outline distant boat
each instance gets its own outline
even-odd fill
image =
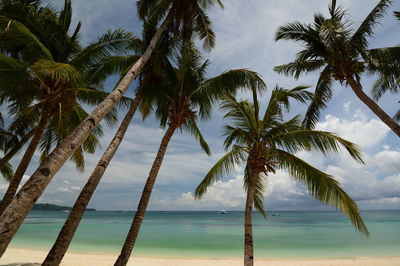
[[[219,213],[222,214],[226,214],[229,213],[225,210],[220,210]]]
[[[69,213],[71,211],[67,210],[63,210],[63,212]]]
[[[280,216],[280,214],[278,213],[272,213],[272,216]]]

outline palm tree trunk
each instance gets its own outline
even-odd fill
[[[369,109],[379,117],[381,121],[385,123],[394,133],[400,137],[400,125],[382,109],[367,95],[364,92],[362,88],[359,83],[355,80],[353,78],[350,74],[349,76],[344,70],[342,72],[344,75],[348,83],[356,95]]]
[[[22,138],[21,139],[17,145],[2,158],[0,160],[0,167],[9,162],[20,150],[32,137],[34,135],[36,127],[29,132]]]
[[[254,201],[255,187],[257,180],[259,174],[258,171],[252,169],[251,174],[248,185],[247,191],[247,195],[245,209],[245,220],[244,253],[244,266],[253,266],[254,262],[253,247],[253,242],[252,221],[253,207]]]
[[[54,244],[44,261],[42,265],[45,266],[52,266],[60,264],[70,244],[88,204],[104,173],[122,141],[132,119],[142,98],[138,95],[131,104],[129,110],[123,120],[114,137],[93,171],[75,203]]]
[[[37,126],[31,141],[26,150],[18,166],[6,192],[0,205],[0,216],[7,207],[12,201],[14,197],[21,182],[23,176],[36,150],[44,131],[51,116],[50,110],[45,109],[39,122]]]
[[[165,154],[167,147],[172,136],[176,129],[176,126],[170,125],[167,130],[161,142],[158,152],[154,161],[147,180],[140,200],[131,226],[126,239],[124,245],[118,258],[114,265],[117,266],[125,266],[128,261],[136,241],[147,207],[152,191],[155,182]]]
[[[148,47],[142,56],[131,68],[113,91],[106,98],[82,123],[63,139],[60,143],[43,161],[31,177],[21,189],[15,201],[11,202],[9,206],[0,217],[0,257],[3,255],[10,242],[32,207],[43,192],[54,176],[62,166],[74,153],[97,126],[107,113],[114,107],[147,62],[156,46],[159,39],[172,20],[173,16],[173,12],[171,10],[153,37]]]

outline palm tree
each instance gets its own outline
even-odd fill
[[[119,82],[114,91],[107,96],[87,118],[58,145],[49,156],[46,157],[21,190],[16,199],[0,217],[0,256],[4,253],[8,245],[35,202],[43,192],[53,177],[66,161],[84,141],[105,116],[120,100],[127,89],[148,61],[159,39],[164,31],[166,31],[172,22],[176,30],[184,30],[186,38],[190,37],[188,33],[190,28],[199,33],[199,37],[209,43],[206,47],[212,45],[214,36],[211,30],[211,23],[204,10],[217,2],[222,7],[220,0],[170,0],[166,1],[162,0],[139,0],[138,3],[139,10],[143,10],[142,15],[151,14],[155,10],[156,17],[160,18],[168,9],[168,13],[155,34],[146,50],[140,58]],[[10,220],[14,226],[11,226]],[[18,211],[14,210],[18,207]]]
[[[366,70],[372,73],[397,73],[396,63],[392,62],[392,58],[382,57],[382,49],[368,49],[368,37],[374,36],[373,29],[393,1],[394,0],[381,0],[356,30],[351,29],[346,18],[346,13],[336,4],[336,0],[333,0],[329,7],[330,18],[326,18],[320,14],[314,14],[314,24],[305,24],[298,22],[289,23],[278,28],[276,35],[276,40],[288,40],[302,43],[304,49],[297,53],[295,61],[288,64],[275,67],[274,71],[299,78],[300,74],[316,71],[322,69],[315,91],[315,96],[308,109],[304,123],[305,126],[312,128],[318,120],[321,109],[325,108],[332,95],[332,84],[334,79],[348,84],[359,99],[387,125],[396,134],[400,137],[400,125],[380,108],[363,90],[360,82],[361,76]],[[384,48],[389,51],[393,48]]]
[[[72,37],[68,36],[72,12],[70,1],[66,1],[64,8],[57,17],[52,10],[42,9],[40,15],[36,16],[36,20],[26,24],[6,17],[0,17],[0,24],[4,29],[0,44],[2,50],[6,51],[15,56],[0,55],[1,77],[0,100],[9,102],[9,111],[16,116],[14,123],[11,125],[12,131],[27,127],[34,128],[34,133],[6,192],[0,206],[0,215],[11,202],[26,170],[41,140],[43,153],[42,158],[46,157],[53,144],[59,142],[81,122],[88,115],[79,103],[99,104],[107,94],[90,87],[94,84],[88,79],[87,74],[91,71],[91,67],[101,59],[124,48],[131,39],[131,35],[120,30],[109,32],[84,49],[80,48],[77,41],[80,25],[76,28]],[[82,149],[93,153],[97,142],[95,135],[101,133],[101,129],[97,128],[82,145],[79,145],[72,155],[72,159],[82,168],[83,162]],[[114,120],[115,113],[110,113],[107,119],[109,121]],[[29,28],[35,28],[36,34],[32,32]],[[35,46],[36,53],[32,52]],[[42,43],[41,38],[47,42]],[[38,33],[39,29],[43,30]]]
[[[157,85],[158,88],[147,88],[140,109],[146,117],[155,105],[155,115],[159,118],[162,127],[168,127],[162,139],[155,159],[151,168],[131,226],[120,254],[115,264],[119,266],[127,264],[138,235],[159,170],[162,164],[167,147],[174,133],[178,129],[185,130],[194,136],[205,153],[209,155],[210,150],[197,125],[197,121],[206,119],[210,116],[213,103],[215,102],[222,93],[231,92],[235,92],[239,88],[247,88],[253,86],[259,89],[263,89],[266,86],[257,73],[247,70],[240,69],[228,71],[218,76],[208,79],[205,78],[208,61],[203,61],[199,53],[192,42],[185,42],[181,48],[181,54],[176,60],[177,66],[167,79],[166,77],[163,82]]]
[[[230,173],[240,163],[245,162],[246,166],[244,173],[244,187],[247,192],[245,208],[244,265],[248,266],[253,265],[252,209],[254,205],[264,217],[263,196],[267,179],[279,169],[287,171],[293,179],[306,185],[311,195],[325,204],[334,206],[347,215],[360,232],[369,234],[359,213],[357,205],[340,187],[337,181],[331,176],[313,167],[296,156],[296,152],[316,150],[325,154],[329,152],[337,152],[342,145],[356,161],[362,162],[357,146],[343,139],[332,133],[307,129],[302,128],[298,115],[286,122],[283,118],[285,109],[289,112],[289,100],[292,98],[304,103],[313,96],[305,91],[306,87],[297,87],[291,90],[287,90],[277,87],[273,91],[264,115],[260,117],[260,105],[257,98],[257,92],[253,90],[253,104],[248,101],[238,101],[232,96],[226,95],[220,107],[226,112],[225,118],[232,120],[233,124],[224,127],[225,140],[224,147],[228,151],[210,170],[195,191],[195,195],[198,199],[206,193],[208,187]]]
[[[141,101],[144,92],[144,87],[152,84],[156,85],[159,80],[161,80],[162,74],[165,70],[172,67],[168,59],[174,44],[173,40],[170,40],[168,34],[164,34],[153,53],[153,55],[140,74],[140,84],[137,89],[136,96],[133,100],[128,111],[118,129],[115,135],[99,161],[77,199],[54,244],[44,261],[42,265],[46,265],[51,266],[60,264],[70,244],[82,217],[91,198],[107,168],[120,145]],[[155,20],[144,23],[143,40],[137,39],[133,39],[129,47],[137,55],[119,56],[115,56],[107,58],[96,68],[93,74],[93,79],[102,80],[109,75],[113,73],[124,72],[128,70],[140,56],[139,56],[146,48],[156,28]]]

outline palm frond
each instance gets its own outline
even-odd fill
[[[318,122],[321,110],[326,109],[326,103],[331,99],[332,95],[332,80],[330,75],[332,70],[328,64],[321,73],[315,89],[314,97],[308,108],[303,122],[303,126],[310,129],[315,128],[317,122]]]
[[[351,44],[361,48],[366,48],[368,44],[367,38],[374,36],[374,27],[378,24],[378,20],[384,16],[387,10],[393,2],[393,0],[380,0],[379,2],[368,15],[361,24],[350,39]]]
[[[310,72],[313,72],[319,69],[325,65],[325,62],[322,60],[297,60],[288,64],[287,64],[274,67],[274,71],[280,74],[283,74],[287,76],[292,76],[296,79],[298,79],[302,73],[306,74]]]
[[[124,75],[128,70],[140,57],[136,55],[127,55],[125,56],[109,56],[101,59],[98,63],[94,65],[90,72],[89,77],[90,82],[94,84],[99,84],[106,80],[110,76],[116,74],[120,75]]]
[[[280,168],[287,171],[294,180],[299,181],[307,186],[310,193],[313,197],[327,205],[331,205],[347,215],[355,227],[363,234],[369,235],[369,232],[361,216],[357,205],[346,192],[341,189],[337,181],[331,176],[313,167],[304,161],[293,155],[282,150],[275,150],[276,156],[276,160],[281,163],[277,166]]]
[[[66,31],[69,29],[71,23],[72,11],[72,7],[71,0],[65,0],[63,11],[62,9],[59,16],[59,22],[63,29]]]
[[[280,26],[276,32],[275,37],[275,41],[282,40],[289,40],[297,42],[303,42],[307,40],[311,36],[307,34],[309,30],[309,28],[305,24],[298,22],[294,22],[290,23],[285,24],[287,25]]]
[[[259,121],[256,120],[256,116],[254,112],[254,106],[250,102],[246,101],[242,101],[238,102],[233,95],[225,95],[222,100],[220,107],[220,109],[226,112],[224,118],[228,118],[234,121],[238,127],[253,132],[258,132],[258,125]]]
[[[236,145],[219,160],[217,162],[210,170],[205,177],[197,187],[195,191],[195,198],[200,199],[206,192],[208,187],[214,183],[220,180],[234,170],[234,167],[240,163],[240,161],[244,159],[243,157],[244,155],[241,147]]]
[[[211,152],[209,147],[203,136],[196,123],[193,119],[188,119],[190,120],[187,120],[184,128],[192,135],[195,137],[195,138],[199,143],[202,149],[207,155],[211,156]]]
[[[70,159],[75,163],[76,167],[76,169],[82,172],[84,171],[85,163],[84,157],[83,154],[82,147],[78,148]]]
[[[7,162],[0,166],[0,173],[4,179],[5,181],[10,182],[14,175],[14,172],[11,165]]]
[[[201,8],[196,8],[195,14],[194,17],[194,31],[198,33],[201,40],[203,40],[203,48],[208,51],[210,51],[215,45],[216,38],[215,34],[212,29],[211,24],[212,24],[210,19]]]
[[[225,150],[227,151],[232,144],[235,143],[239,144],[239,145],[243,144],[243,145],[247,143],[248,141],[249,135],[247,131],[242,128],[225,125],[223,131],[223,135],[227,137],[226,138],[223,145]]]
[[[90,70],[92,66],[98,63],[103,59],[109,56],[113,56],[119,54],[124,53],[126,48],[133,37],[132,34],[121,29],[118,29],[113,31],[109,31],[101,36],[97,41],[92,43],[76,55],[70,63],[72,65],[79,69],[86,70]]]
[[[98,137],[102,136],[102,133],[98,130],[96,130],[88,136],[88,137],[84,142],[82,145],[82,150],[91,154],[94,154],[96,150],[96,148],[101,146],[99,141]]]
[[[91,105],[97,105],[101,103],[108,95],[109,94],[108,92],[93,88],[73,88],[72,90],[77,93],[77,98],[81,103],[85,103]],[[129,107],[132,100],[131,98],[124,96],[123,96],[117,105],[118,108],[122,108]]]
[[[382,95],[388,91],[395,94],[398,93],[400,84],[400,47],[396,46],[397,47],[389,47],[373,49],[367,50],[365,56],[369,63],[367,68],[370,75],[377,74],[378,78],[375,82],[372,89],[372,94],[375,100],[379,100],[382,96]]]
[[[6,39],[4,37],[0,39],[0,45],[3,47],[24,47],[32,52],[35,51],[35,54],[40,54],[39,58],[47,59],[49,60],[53,59],[52,54],[48,48],[41,42],[37,36],[33,33],[23,24],[16,20],[13,20],[3,16],[0,16],[0,30],[2,33],[2,35],[7,35]]]
[[[256,181],[254,195],[254,206],[257,210],[264,218],[265,219],[267,219],[267,214],[264,207],[264,194],[266,186],[266,179],[264,174],[260,174]],[[247,164],[244,173],[244,188],[247,192],[250,175],[249,170]]]
[[[394,14],[397,19],[400,20],[400,12],[396,11],[395,10]]]
[[[246,89],[255,88],[259,91],[263,91],[266,89],[266,85],[261,76],[257,73],[253,71],[246,69],[237,69],[233,70],[227,71],[215,77],[209,79],[200,85],[197,89],[193,91],[192,95],[201,95],[201,97],[220,97],[225,94],[233,94],[239,89]]]
[[[394,119],[398,121],[400,121],[400,110],[398,111],[397,112],[394,116]]]
[[[308,151],[312,150],[316,150],[325,154],[329,152],[338,152],[341,147],[345,148],[352,158],[357,161],[363,163],[363,162],[359,146],[355,144],[343,139],[339,137],[335,134],[330,132],[302,129],[304,130],[299,130],[291,131],[276,135],[273,139],[276,145],[291,152],[296,152],[304,150]]]
[[[307,101],[311,100],[313,96],[312,92],[305,91],[310,87],[306,86],[298,86],[293,88],[289,90],[276,86],[272,92],[268,105],[263,117],[263,121],[264,125],[271,125],[271,122],[275,119],[282,119],[283,111],[282,112],[283,107],[288,113],[290,109],[290,100],[293,99],[301,103],[307,103]]]
[[[397,94],[400,90],[400,77],[398,78],[392,75],[387,75],[379,72],[377,80],[374,83],[371,91],[372,95],[375,100],[378,100],[388,91],[394,94]]]
[[[136,2],[137,8],[138,16],[143,20],[147,18],[160,4],[160,0],[139,0]],[[172,5],[172,0],[168,0],[170,5],[171,3]],[[163,12],[165,13],[166,11],[164,8]]]
[[[85,78],[84,74],[78,69],[72,65],[48,60],[39,60],[32,65],[32,69],[37,75],[42,76],[49,77],[55,80],[59,80],[65,82],[65,83],[70,82],[74,84],[78,84],[84,82]]]

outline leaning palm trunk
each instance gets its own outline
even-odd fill
[[[23,176],[35,152],[38,145],[49,120],[50,120],[51,116],[50,110],[44,110],[41,118],[35,130],[33,137],[24,154],[19,165],[18,166],[6,192],[0,205],[0,216],[11,202],[14,196],[15,195],[20,184]]]
[[[21,139],[15,147],[6,154],[5,155],[1,160],[0,158],[0,167],[1,167],[10,161],[20,150],[32,137],[34,135],[36,127],[30,131],[23,137]]]
[[[248,185],[247,190],[247,195],[245,209],[245,224],[244,255],[244,266],[253,266],[254,261],[253,248],[253,243],[252,220],[252,210],[254,202],[255,187],[259,173],[255,170],[251,170],[251,174]]]
[[[131,68],[119,83],[113,92],[111,92],[95,110],[76,128],[69,134],[63,140],[43,161],[27,182],[21,189],[17,196],[10,204],[0,217],[0,256],[3,255],[8,245],[34,204],[41,195],[54,176],[62,166],[74,153],[96,127],[104,117],[117,103],[149,59],[159,40],[162,34],[167,28],[173,17],[173,13],[171,10],[166,18],[158,29],[145,52],[141,57]]]
[[[400,137],[400,125],[383,110],[369,97],[364,92],[358,82],[351,77],[351,75],[349,75],[344,71],[342,71],[345,78],[348,83],[358,98],[374,113],[396,134]]]
[[[128,261],[137,238],[142,222],[144,218],[148,203],[160,168],[162,164],[165,153],[170,140],[172,136],[176,129],[176,126],[170,125],[167,130],[161,142],[158,152],[154,161],[147,180],[140,200],[131,226],[126,239],[124,245],[118,258],[114,265],[117,266],[125,266]]]
[[[104,173],[123,139],[131,121],[136,111],[142,97],[137,96],[131,104],[130,108],[117,131],[114,137],[93,171],[86,184],[80,194],[71,211],[52,248],[45,259],[42,265],[47,266],[54,266],[60,264],[70,244],[88,204]]]

